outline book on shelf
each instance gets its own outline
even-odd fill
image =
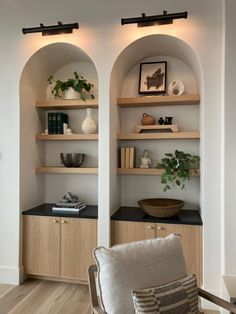
[[[121,147],[120,152],[120,164],[121,168],[125,168],[125,147]]]
[[[57,125],[56,124],[57,120],[56,113],[53,113],[52,116],[52,134],[57,134]]]
[[[82,210],[84,209],[82,209],[71,207],[60,207],[54,206],[53,208],[52,206],[52,211],[65,212],[74,212],[78,213]]]
[[[127,147],[125,149],[125,168],[130,168],[129,163],[130,165],[130,149],[131,148]]]
[[[136,158],[135,154],[136,150],[135,147],[130,147],[130,153],[129,160],[130,158],[129,163],[129,168],[135,168],[135,156]]]
[[[68,115],[64,113],[60,112],[57,112],[56,115],[56,124],[57,134],[64,134],[64,128],[63,124],[65,123],[68,124]]]
[[[48,115],[48,134],[64,134],[65,132],[65,125],[68,126],[68,115],[64,113],[60,112],[49,112]]]
[[[135,158],[136,158],[135,154],[136,150],[135,147],[121,147],[119,151],[120,153],[120,159],[119,157],[120,162],[119,163],[121,168],[127,168],[125,169],[131,168],[135,168]]]
[[[54,113],[50,112],[48,114],[48,132],[49,134],[53,134],[53,114]]]

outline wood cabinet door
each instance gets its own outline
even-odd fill
[[[38,216],[24,216],[24,265],[26,274],[31,274],[49,276],[59,276],[59,265],[60,261],[59,256],[59,247],[60,231],[59,218],[52,217]]]
[[[92,251],[97,245],[97,220],[93,219],[64,218],[61,218],[61,278],[87,280],[87,268],[90,264],[94,264],[92,255]]]
[[[153,223],[134,222],[120,221],[114,221],[113,219],[112,224],[112,245],[126,243],[153,238],[155,237],[154,227]]]
[[[202,227],[200,226],[189,225],[161,224],[156,224],[155,229],[155,233],[156,237],[164,237],[171,233],[176,233],[181,235],[183,242],[184,252],[186,259],[188,273],[190,274],[194,273],[197,277],[198,283],[200,286],[202,283]]]

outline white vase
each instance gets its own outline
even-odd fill
[[[64,98],[68,100],[71,99],[78,99],[80,98],[80,94],[73,89],[74,88],[69,87],[69,89],[65,90],[64,94]]]
[[[97,125],[95,121],[92,117],[92,108],[88,108],[86,109],[87,113],[86,117],[82,123],[82,124],[81,128],[84,133],[88,134],[92,134],[97,132]]]

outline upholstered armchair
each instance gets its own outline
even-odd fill
[[[178,314],[193,313],[204,313],[198,307],[198,296],[202,297],[231,312],[236,314],[236,306],[197,287],[196,276],[187,274],[186,266],[181,237],[177,235],[172,234],[165,238],[159,238],[119,245],[117,245],[109,249],[102,247],[94,249],[94,258],[97,265],[91,265],[88,270],[88,274],[92,311],[95,314],[126,314],[163,313],[168,314],[169,312]],[[96,286],[96,273],[98,278]]]

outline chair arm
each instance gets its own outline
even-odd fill
[[[88,268],[89,289],[90,294],[90,298],[92,305],[92,313],[97,314],[106,314],[100,307],[99,305],[97,293],[96,288],[95,274],[97,271],[97,266],[95,265],[90,265]]]
[[[198,295],[215,304],[233,313],[236,313],[236,305],[234,305],[234,304],[224,300],[204,290],[200,288],[198,288]]]

